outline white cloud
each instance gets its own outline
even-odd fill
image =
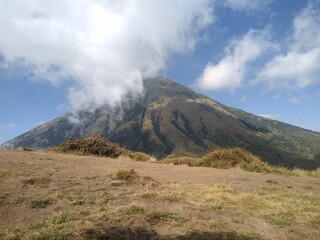
[[[249,63],[255,60],[259,57],[269,49],[275,47],[268,39],[268,32],[265,30],[260,31],[254,30],[250,30],[243,38],[232,41],[230,45],[225,50],[225,55],[223,59],[217,64],[208,63],[204,70],[202,74],[197,80],[197,84],[200,88],[209,90],[213,90],[228,89],[232,90],[242,85],[244,77],[245,77]]]
[[[6,129],[11,129],[15,127],[15,124],[11,123],[7,124],[0,124],[0,130],[3,129],[1,130]]]
[[[263,10],[273,1],[269,0],[224,0],[223,2],[225,6],[229,7],[233,10],[235,11],[244,10],[248,11],[255,10]]]
[[[293,24],[293,32],[288,49],[285,53],[276,56],[262,68],[258,75],[258,81],[266,84],[271,89],[279,88],[300,89],[313,85],[320,84],[320,3],[312,2],[308,7],[295,17]]]
[[[73,78],[73,85],[70,89],[69,98],[74,109],[81,109],[104,104],[117,105],[128,93],[139,94],[142,90],[142,77],[156,74],[166,66],[166,62],[171,55],[188,52],[193,50],[204,29],[213,22],[212,9],[212,1],[208,0],[195,1],[191,0],[162,1],[152,0],[139,0],[135,1],[127,0],[118,1],[92,0],[67,1],[63,0],[48,1],[35,0],[12,0],[8,1],[0,1],[0,52],[3,56],[7,67],[21,67],[25,70],[35,75],[35,80],[46,79],[56,84],[67,79]]]
[[[258,114],[258,116],[259,116],[270,119],[275,120],[279,120],[280,119],[280,115],[276,114]]]

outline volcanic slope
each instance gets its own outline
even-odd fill
[[[124,106],[118,109],[110,110],[105,106],[93,112],[79,112],[76,124],[69,121],[72,116],[70,112],[52,121],[39,126],[8,142],[7,145],[20,146],[27,146],[37,148],[46,148],[57,144],[71,137],[82,137],[92,135],[100,135],[111,141],[133,150],[145,152],[159,158],[170,156],[201,156],[209,150],[220,146],[224,147],[235,146],[243,147],[257,155],[267,162],[288,167],[295,167],[313,169],[320,166],[320,133],[311,131],[273,120],[254,115],[235,108],[229,107],[191,90],[164,77],[159,77],[145,80],[145,94],[138,99],[132,100]]]

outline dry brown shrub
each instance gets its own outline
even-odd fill
[[[70,139],[65,142],[60,144],[57,146],[52,148],[51,150],[60,152],[69,153],[73,153],[85,155],[91,155],[102,156],[114,158],[120,157],[119,156],[127,153],[127,150],[123,148],[116,144],[108,142],[103,138],[99,136],[92,136],[82,139]]]
[[[254,155],[248,151],[242,148],[238,147],[232,148],[218,148],[210,152],[202,157],[200,161],[200,166],[219,168],[226,169],[228,168],[239,167],[249,171],[264,172],[269,172],[270,170],[267,164],[260,160],[260,158]]]

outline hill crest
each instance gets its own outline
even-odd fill
[[[280,165],[312,169],[320,166],[320,133],[314,132],[277,121],[257,116],[235,108],[229,107],[183,86],[164,77],[158,77],[145,80],[145,91],[144,96],[130,101],[121,109],[110,110],[106,107],[101,108],[92,113],[83,111],[79,113],[80,124],[73,124],[68,120],[70,113],[38,127],[8,142],[14,146],[28,146],[36,148],[46,148],[57,144],[71,137],[77,138],[92,135],[100,135],[108,140],[119,144],[129,149],[144,152],[159,158],[170,156],[201,156],[209,150],[218,147],[244,147],[267,162]],[[118,118],[120,111],[122,117]]]

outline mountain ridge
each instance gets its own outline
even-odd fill
[[[169,156],[201,156],[209,150],[218,147],[229,147],[236,146],[243,147],[261,157],[264,161],[274,164],[290,167],[298,167],[312,169],[320,166],[320,133],[248,113],[242,110],[226,106],[164,77],[158,77],[144,80],[145,89],[144,96],[131,100],[121,108],[111,110],[106,107],[100,108],[93,112],[79,112],[79,124],[72,124],[68,119],[72,116],[68,113],[48,123],[41,125],[22,135],[8,142],[14,146],[29,146],[37,148],[46,148],[57,144],[71,137],[77,138],[90,135],[100,135],[110,141],[118,143],[123,146],[132,150],[141,151],[162,158]]]

